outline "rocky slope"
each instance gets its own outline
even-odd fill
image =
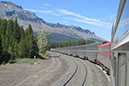
[[[105,40],[95,35],[95,33],[90,31],[91,30],[84,30],[80,27],[74,26],[75,25],[68,26],[57,23],[58,24],[49,23],[40,18],[35,15],[35,13],[28,11],[25,10],[20,6],[13,4],[12,2],[0,1],[0,17],[6,19],[10,19],[13,18],[14,20],[16,16],[18,20],[18,22],[19,24],[24,26],[25,30],[28,26],[28,24],[31,24],[33,28],[33,29],[36,33],[39,29],[44,29],[49,31],[51,33],[50,40],[53,41],[59,41],[57,42],[64,41],[74,40],[73,41],[80,39],[84,39],[97,40]]]

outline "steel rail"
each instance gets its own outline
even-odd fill
[[[67,84],[68,84],[69,81],[73,78],[76,73],[78,69],[78,66],[76,62],[74,60],[74,62],[76,66],[76,68],[73,74],[72,75],[63,85],[64,86]]]
[[[84,86],[85,83],[87,78],[87,72],[88,74],[87,69],[87,68],[85,64],[82,62],[78,60],[85,68],[85,77],[83,81],[82,86]]]

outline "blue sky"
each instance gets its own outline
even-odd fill
[[[32,12],[36,13],[37,16],[44,19],[45,21],[53,23],[59,23],[67,25],[73,25],[82,27],[83,29],[87,29],[93,32],[95,32],[96,35],[105,39],[109,41],[110,41],[111,37],[111,30],[113,22],[117,14],[119,4],[120,0],[3,0],[6,1],[10,1],[14,3],[23,7],[23,9],[25,9]]]

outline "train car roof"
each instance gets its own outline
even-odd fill
[[[111,42],[110,42],[103,44],[99,46],[98,47],[98,48],[105,47],[111,45]]]
[[[88,44],[75,46],[67,47],[65,48],[73,48],[76,47],[74,48],[79,47],[83,47],[91,45],[98,44],[98,42],[96,42],[94,43]]]
[[[100,42],[96,42],[94,43],[82,45],[72,46],[66,47],[54,48],[57,49],[63,49],[74,48],[83,47],[92,45],[97,44]]]

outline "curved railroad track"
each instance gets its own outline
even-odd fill
[[[84,86],[85,83],[87,78],[87,74],[88,74],[86,65],[82,62],[78,60],[81,64],[82,63],[85,68],[85,76],[84,80],[82,84],[82,86]]]
[[[76,73],[78,69],[78,66],[76,62],[74,60],[74,62],[76,66],[74,73],[72,75],[63,85],[64,86],[67,84],[68,84],[69,81],[73,78]]]
[[[71,83],[69,82],[73,80],[73,78],[76,78],[77,72],[79,76],[80,74],[81,73],[76,71],[83,71],[81,70],[83,69],[79,70],[79,66],[80,67],[83,66],[84,68],[84,70],[83,70],[85,74],[85,78],[84,76],[83,80],[81,76],[82,81],[84,82],[80,83],[82,85],[80,86],[84,86],[85,82],[86,82],[87,74],[87,68],[85,64],[77,59],[73,58],[75,59],[69,59],[73,61],[76,66],[75,70],[71,76],[63,85],[63,86],[70,85],[72,85],[68,83]],[[77,82],[75,81],[73,81],[73,82]],[[81,66],[80,65],[81,63]],[[81,82],[81,81],[80,80],[80,82]]]

